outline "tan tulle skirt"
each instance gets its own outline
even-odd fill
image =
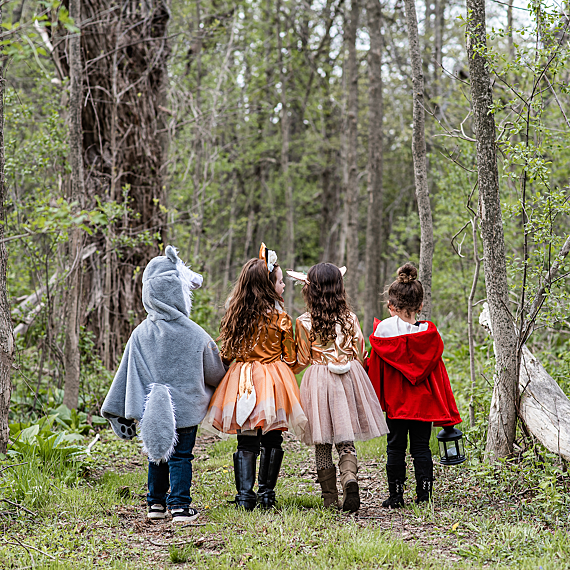
[[[205,418],[202,423],[206,427],[211,426],[224,433],[235,434],[238,430],[247,431],[261,428],[264,433],[273,430],[291,430],[299,437],[303,436],[307,420],[300,403],[300,394],[296,379],[290,368],[282,360],[267,364],[256,361],[248,363],[252,368],[252,378],[256,396],[256,405],[243,425],[239,426],[236,421],[236,410],[241,368],[247,363],[241,362],[234,362],[215,391]]]
[[[351,362],[351,369],[345,374],[333,374],[326,365],[312,365],[303,376],[301,387],[301,405],[309,420],[302,440],[306,445],[339,443],[344,441],[367,440],[387,434],[388,430],[380,404],[369,378],[361,364],[355,360]]]

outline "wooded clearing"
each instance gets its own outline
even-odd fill
[[[188,567],[395,568],[475,567],[568,568],[570,420],[570,7],[545,1],[451,0],[2,0],[0,58],[0,519],[0,567],[130,568],[187,563]],[[261,241],[277,253],[281,267],[303,272],[322,260],[347,267],[345,286],[367,339],[374,319],[388,316],[382,295],[399,265],[415,263],[426,292],[421,318],[434,321],[445,343],[444,360],[463,421],[468,463],[437,472],[433,506],[393,513],[378,508],[386,489],[384,441],[361,444],[363,506],[354,517],[321,510],[309,451],[291,438],[278,488],[279,510],[259,515],[239,513],[225,503],[232,490],[231,443],[200,436],[194,491],[203,526],[177,530],[144,522],[145,459],[137,446],[114,440],[99,412],[131,332],[146,316],[141,297],[143,268],[170,243],[205,282],[195,293],[191,318],[216,339],[228,295],[244,263],[257,254]],[[294,320],[305,310],[300,287],[287,280],[284,307]]]

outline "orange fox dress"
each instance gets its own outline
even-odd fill
[[[286,312],[276,310],[268,322],[259,327],[257,339],[252,349],[245,355],[222,354],[224,360],[229,361],[235,359],[213,395],[210,406],[203,423],[225,433],[233,434],[242,433],[261,428],[263,433],[274,430],[284,431],[291,428],[299,438],[303,435],[307,420],[300,403],[300,391],[292,369],[296,364],[296,348],[291,317]],[[244,382],[244,377],[248,377],[253,383],[256,395],[255,407],[243,425],[238,425],[236,419],[236,404],[238,399],[240,380]]]
[[[306,312],[296,320],[297,364],[294,371],[299,372],[307,366],[311,365],[303,377],[301,388],[301,404],[308,418],[308,425],[301,440],[308,445],[337,443],[359,440],[364,441],[387,434],[388,430],[378,398],[363,366],[366,356],[364,338],[356,315],[352,313],[353,336],[349,337],[344,336],[340,325],[336,324],[336,340],[324,342],[318,337],[311,341],[312,322],[310,313]]]

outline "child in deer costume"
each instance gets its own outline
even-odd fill
[[[366,359],[364,340],[357,318],[348,306],[343,281],[344,269],[329,263],[321,263],[312,267],[307,275],[289,270],[288,274],[304,283],[303,292],[308,311],[296,320],[297,365],[294,372],[298,372],[311,365],[303,377],[301,388],[301,403],[308,418],[308,425],[302,440],[306,445],[315,445],[317,474],[325,507],[338,507],[338,495],[335,466],[332,460],[332,445],[335,444],[339,457],[339,468],[343,492],[342,511],[355,512],[361,504],[357,476],[358,466],[354,440],[367,440],[384,435],[388,431],[378,399],[363,366]]]

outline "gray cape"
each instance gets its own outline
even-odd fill
[[[134,420],[141,421],[141,437],[151,460],[157,462],[169,459],[176,444],[176,429],[194,426],[200,423],[206,414],[211,397],[226,371],[214,341],[201,327],[189,319],[191,307],[191,290],[201,286],[202,278],[184,265],[173,247],[168,246],[165,251],[166,255],[153,258],[143,273],[143,304],[149,316],[132,332],[119,367],[102,408],[102,415],[109,420],[116,434],[125,439],[130,439],[136,435]]]

